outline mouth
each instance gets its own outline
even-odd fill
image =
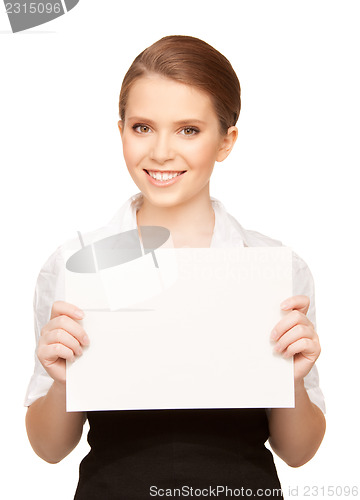
[[[149,176],[158,181],[168,181],[173,179],[179,176],[184,174],[186,171],[162,171],[148,170],[144,169],[144,170]]]

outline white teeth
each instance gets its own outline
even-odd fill
[[[177,176],[181,174],[183,172],[158,172],[148,171],[150,176],[157,180],[164,181],[166,181],[172,179]]]

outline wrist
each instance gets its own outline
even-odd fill
[[[304,379],[302,378],[298,380],[294,380],[294,386],[295,394],[299,393],[305,390],[305,388]]]
[[[61,396],[65,397],[66,393],[66,382],[58,381],[54,380],[54,381],[51,388],[53,393],[59,396]]]

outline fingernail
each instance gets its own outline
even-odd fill
[[[84,345],[88,345],[90,344],[90,340],[88,336],[86,334],[83,338],[83,343]]]
[[[79,309],[76,309],[74,312],[74,313],[79,319],[83,319],[84,317],[84,312]]]
[[[277,334],[276,333],[275,329],[273,329],[270,335],[270,339],[274,341],[276,337]]]
[[[280,305],[281,309],[285,309],[285,310],[289,308],[289,306],[290,308],[289,303],[285,302],[282,302]]]

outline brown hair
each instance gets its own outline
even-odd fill
[[[132,84],[138,79],[149,73],[155,73],[160,75],[197,88],[208,93],[212,99],[214,107],[219,119],[221,131],[226,134],[228,128],[236,124],[240,113],[241,103],[241,92],[239,80],[229,61],[219,52],[210,45],[194,36],[167,36],[157,41],[137,56],[131,65],[124,78],[120,92],[119,111],[120,118],[124,120],[127,101]]]

